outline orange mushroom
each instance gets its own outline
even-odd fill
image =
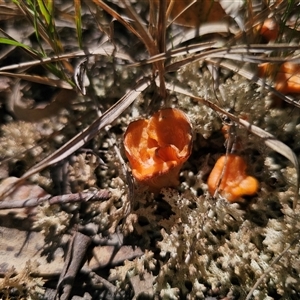
[[[294,63],[288,62],[284,62],[281,66],[276,68],[276,66],[269,63],[263,63],[259,65],[259,76],[262,77],[271,76],[274,74],[275,85],[275,89],[280,92],[284,94],[296,94],[300,93],[300,65]]]
[[[200,24],[207,22],[214,22],[219,21],[226,17],[226,14],[220,3],[215,1],[209,0],[167,0],[167,4],[168,6],[167,11],[167,15],[170,15],[170,19],[175,21],[174,23],[189,27],[199,27]],[[154,4],[158,5],[160,2],[160,0],[155,0]]]
[[[208,188],[211,195],[214,195],[218,189],[219,194],[225,198],[231,203],[236,202],[241,202],[241,197],[248,195],[254,195],[257,191],[259,187],[258,181],[254,177],[246,175],[246,170],[247,166],[243,158],[237,155],[233,154],[228,154],[220,157],[217,161],[212,171],[209,176],[207,184],[208,184]]]
[[[297,64],[289,62],[284,62],[280,67],[278,72],[276,76],[276,82],[275,89],[285,94],[294,93],[300,93],[300,66]]]
[[[137,181],[145,185],[149,186],[152,191],[156,192],[165,187],[174,187],[179,184],[178,175],[183,163],[190,157],[192,142],[192,129],[189,121],[186,115],[178,109],[168,108],[157,111],[149,120],[143,119],[132,122],[128,127],[124,136],[124,140],[125,152],[131,166],[133,175]]]
[[[279,34],[279,31],[280,29],[278,24],[274,18],[267,18],[263,23],[262,25],[258,25],[260,35],[264,37],[267,41],[272,41],[276,40]]]

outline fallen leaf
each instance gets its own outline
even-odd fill
[[[11,189],[11,191],[5,198],[0,200],[6,201],[19,200],[25,200],[38,197],[46,196],[47,194],[44,189],[37,185],[29,183],[25,183],[17,185],[15,185],[19,180],[19,178],[15,177],[8,177],[1,182],[0,187],[0,197],[6,191],[10,189]]]
[[[53,251],[51,249],[51,256],[54,260],[48,261],[46,252],[43,254],[45,247],[44,236],[42,233],[38,232],[22,230],[1,226],[0,229],[1,236],[0,253],[0,275],[3,276],[14,267],[16,273],[22,272],[22,271],[26,266],[27,260],[36,261],[38,265],[35,273],[41,276],[57,276],[61,273],[64,263],[64,252],[62,248],[58,247]],[[10,226],[9,219],[2,216],[1,219],[1,225],[5,225]],[[11,220],[14,220],[14,225],[18,221],[11,216],[9,216]],[[26,223],[24,219],[24,225]]]
[[[136,257],[141,257],[144,253],[141,249],[137,247],[133,248],[132,246],[123,246],[119,248],[114,246],[98,246],[93,249],[93,256],[91,260],[89,261],[88,266],[92,269],[102,268],[108,265],[109,264],[110,266],[114,266],[118,265],[122,263],[126,260],[130,260]]]
[[[77,97],[77,93],[72,90],[67,90],[63,89],[56,93],[53,98],[49,104],[42,108],[32,108],[34,109],[24,107],[21,100],[22,96],[21,95],[20,84],[16,83],[14,87],[12,95],[8,104],[9,109],[11,110],[18,120],[21,120],[31,122],[37,122],[45,118],[55,115],[63,108],[68,107],[71,101]],[[45,94],[45,102],[50,100]]]

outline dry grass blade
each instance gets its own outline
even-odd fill
[[[186,4],[185,8],[177,13],[177,15],[175,15],[173,19],[169,22],[168,27],[174,22],[176,22],[176,20],[188,10],[191,6],[197,2],[197,0],[194,0],[189,3],[186,3]],[[168,8],[167,14],[168,16],[170,15],[175,3],[175,1],[173,0],[171,0]]]
[[[91,49],[89,53],[85,51],[78,51],[51,57],[43,58],[42,58],[38,60],[28,62],[6,66],[0,68],[0,71],[5,71],[22,68],[26,68],[48,63],[70,59],[78,57],[86,57],[96,55],[111,56],[113,55],[118,58],[131,62],[132,60],[130,56],[124,53],[116,51],[115,47],[111,45],[105,45],[107,46],[100,47],[94,48],[96,49]]]
[[[66,144],[52,154],[46,158],[29,170],[22,176],[20,180],[25,179],[49,166],[54,164],[69,156],[81,147],[90,140],[95,137],[99,130],[103,128],[113,122],[140,94],[142,92],[150,85],[151,81],[149,78],[143,78],[137,82],[133,88],[126,94],[116,103],[101,116],[95,120],[92,124],[66,143]]]
[[[8,6],[12,4],[7,3],[4,5],[0,4],[0,21],[7,20],[14,17],[19,16],[21,15],[19,11],[14,7],[10,7]]]
[[[201,24],[195,33],[195,29],[190,29],[186,31],[184,35],[180,33],[174,36],[168,44],[167,46],[167,50],[172,49],[177,46],[181,44],[196,38],[196,37],[205,35],[218,33],[231,34],[236,35],[237,31],[235,27],[231,26],[226,22],[225,22],[219,21],[221,22],[214,22]]]
[[[82,44],[82,29],[81,12],[81,1],[79,0],[74,0],[75,16],[76,28],[78,40],[79,47],[82,49],[83,45]]]
[[[208,41],[210,42],[206,42],[183,47],[176,49],[167,51],[166,53],[161,53],[149,58],[149,59],[135,63],[127,65],[129,67],[133,67],[151,64],[159,61],[163,61],[169,58],[174,58],[176,57],[194,53],[197,52],[207,50],[205,51],[209,51],[212,47],[214,51],[216,51],[214,48],[221,46],[224,43],[221,41]],[[190,57],[188,62],[193,61],[194,57]],[[174,67],[172,70],[174,69],[176,72],[178,70]],[[172,63],[168,68],[173,65]]]
[[[0,75],[11,77],[28,81],[46,85],[59,88],[65,89],[72,90],[73,88],[70,84],[62,80],[49,78],[50,77],[44,77],[36,75],[32,75],[19,73],[15,73],[3,72],[0,71]]]
[[[159,16],[157,30],[158,34],[159,34],[157,39],[158,49],[160,53],[164,53],[166,50],[166,31],[167,13],[166,15],[167,7],[167,2],[166,0],[162,0],[161,2],[160,0],[159,11]]]
[[[121,0],[125,6],[129,17],[133,19],[133,26],[135,27],[139,37],[146,47],[150,55],[156,55],[158,52],[158,48],[157,50],[156,45],[152,37],[145,26],[144,27],[143,22],[127,0]]]
[[[200,53],[189,56],[186,58],[179,61],[166,66],[166,71],[171,72],[177,71],[180,68],[190,63],[193,63],[200,60],[207,60],[211,58],[230,59],[245,62],[245,61],[258,63],[259,62],[282,62],[287,60],[287,58],[277,57],[263,57],[265,56],[257,57],[254,55],[250,55],[251,53],[258,54],[269,54],[275,50],[290,50],[288,51],[296,50],[300,47],[287,44],[273,45],[266,45],[262,46],[258,45],[249,45],[227,46],[223,46],[222,41],[221,40],[221,44],[217,44],[218,48],[210,50],[205,51]],[[296,57],[289,61],[296,62],[299,60]]]
[[[135,34],[137,37],[141,39],[141,38],[137,31],[122,17],[114,10],[109,6],[106,4],[101,0],[93,0],[93,1],[96,5],[100,7],[104,10],[114,18],[120,22],[123,25],[131,32]]]
[[[15,187],[17,186],[26,179],[49,166],[54,164],[62,160],[72,154],[90,140],[95,137],[99,130],[103,128],[113,122],[146,88],[150,85],[151,81],[149,78],[142,78],[136,83],[134,87],[117,102],[109,109],[98,118],[88,127],[71,139],[67,143],[52,154],[47,157],[30,169],[12,186],[7,189],[0,195],[0,199],[3,199],[9,195],[13,192]]]
[[[299,163],[297,157],[293,151],[287,145],[276,139],[276,137],[262,129],[240,118],[239,118],[223,109],[211,102],[202,98],[195,96],[184,89],[172,84],[167,84],[166,88],[172,91],[182,94],[191,98],[209,107],[215,111],[227,116],[233,121],[238,124],[246,128],[250,132],[261,138],[265,143],[269,147],[273,150],[287,158],[293,165],[296,170],[296,176],[297,180],[296,185],[296,191],[294,200],[293,205],[294,210],[298,201],[300,172],[299,171]]]
[[[262,129],[244,120],[239,118],[238,123],[246,128],[247,130],[261,138],[265,143],[267,146],[285,157],[292,163],[296,170],[297,179],[296,186],[296,192],[295,197],[293,203],[293,208],[295,209],[298,201],[299,187],[299,180],[300,176],[299,171],[299,162],[296,155],[295,154],[288,146],[277,139],[276,138],[276,137]]]
[[[157,38],[155,42],[147,29],[143,24],[143,22],[139,16],[134,10],[130,4],[128,0],[122,0],[123,4],[125,5],[128,16],[133,19],[133,23],[136,30],[139,34],[141,40],[146,47],[148,52],[151,57],[160,53],[159,48],[162,47],[165,49],[165,28],[163,28],[161,32],[156,33]],[[160,94],[163,100],[166,96],[165,84],[165,80],[164,76],[165,72],[164,63],[160,61],[154,63],[154,72],[158,71],[160,82]],[[158,24],[158,29],[163,27],[162,26],[166,26],[166,22],[162,16],[162,10],[165,10],[166,6],[165,0],[163,0],[161,3]]]

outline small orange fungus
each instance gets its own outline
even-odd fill
[[[174,23],[189,27],[197,27],[201,24],[207,22],[214,22],[219,21],[226,17],[226,14],[220,3],[215,1],[209,0],[167,0],[167,4],[168,6],[167,10],[167,14],[170,15],[170,19],[175,21]],[[160,0],[155,0],[156,5],[160,4]]]
[[[260,30],[259,31],[262,36],[268,41],[272,41],[276,40],[279,34],[279,29],[280,29],[278,24],[274,18],[267,18],[263,23],[262,25],[258,25],[260,26]]]
[[[263,63],[259,65],[259,76],[262,77],[270,76],[274,77],[275,83],[275,89],[280,92],[284,94],[296,94],[300,93],[300,65],[294,63],[288,62],[284,62],[280,67],[276,67],[276,66],[269,63]]]
[[[258,181],[254,177],[246,175],[246,170],[247,166],[243,158],[237,155],[233,154],[229,154],[220,157],[217,161],[212,171],[209,176],[207,184],[208,184],[209,193],[213,196],[217,189],[218,189],[220,195],[227,199],[230,202],[239,202],[241,197],[247,195],[254,195],[257,191],[259,187]]]
[[[157,111],[149,120],[143,119],[132,122],[128,127],[124,136],[124,140],[125,152],[131,166],[133,175],[137,181],[150,187],[151,191],[158,191],[164,187],[174,187],[179,184],[178,175],[183,163],[190,157],[192,142],[192,129],[189,121],[186,115],[178,109],[168,108]]]

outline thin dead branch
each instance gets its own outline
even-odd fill
[[[56,196],[49,195],[41,197],[37,197],[25,200],[20,200],[4,201],[0,202],[0,209],[5,210],[3,209],[24,208],[35,207],[47,201],[50,205],[59,204],[63,204],[75,202],[84,202],[91,201],[106,200],[110,198],[110,192],[107,190],[96,190],[94,191],[90,191],[78,193],[68,194]]]

